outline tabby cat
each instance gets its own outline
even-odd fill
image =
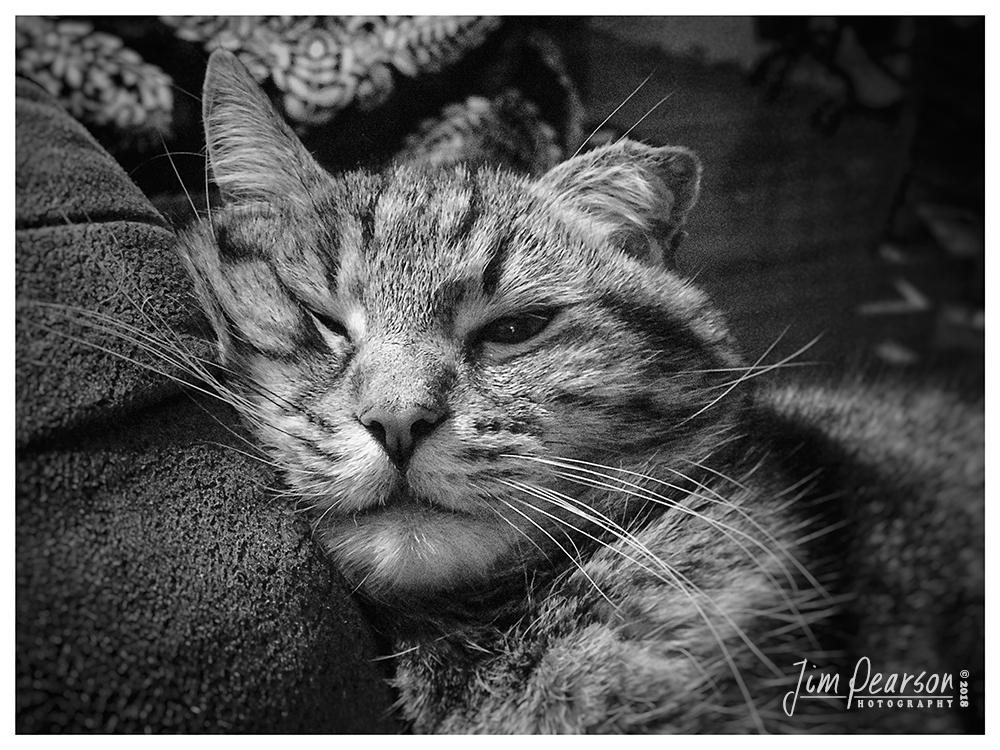
[[[755,385],[766,368],[744,366],[723,320],[703,293],[672,271],[673,248],[699,190],[700,161],[684,148],[655,148],[626,140],[575,156],[536,178],[469,164],[399,164],[380,173],[327,174],[317,165],[234,56],[216,51],[209,64],[203,105],[211,170],[225,204],[183,238],[181,249],[229,373],[228,393],[313,520],[318,538],[365,602],[391,649],[399,715],[417,732],[586,732],[947,731],[982,729],[983,409],[941,389],[863,382]]]

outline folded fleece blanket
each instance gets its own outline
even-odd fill
[[[174,345],[198,358],[210,355],[187,297],[186,278],[172,252],[173,234],[125,173],[57,103],[33,84],[18,80],[16,91],[16,728],[17,732],[94,731],[151,732],[358,732],[395,730],[388,716],[389,695],[378,670],[371,633],[337,575],[311,540],[308,525],[265,491],[273,477],[242,440],[229,409],[200,393],[172,352]]]

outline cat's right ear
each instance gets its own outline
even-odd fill
[[[682,147],[654,147],[625,139],[576,156],[556,166],[538,181],[537,186],[558,205],[589,222],[591,231],[604,235],[609,242],[642,262],[659,267],[673,267],[677,244],[683,235],[681,228],[698,195],[701,171],[700,161],[694,153]]]
[[[203,117],[209,161],[215,181],[226,203],[261,202],[273,203],[284,200],[306,200],[310,187],[325,174],[284,120],[276,111],[262,89],[243,64],[230,52],[221,49],[213,52],[208,63],[203,93]]]

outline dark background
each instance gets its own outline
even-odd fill
[[[905,18],[660,18],[590,18],[558,24],[571,69],[580,84],[589,118],[596,125],[652,73],[648,82],[615,114],[599,137],[612,137],[635,126],[632,136],[654,143],[684,145],[698,152],[704,164],[702,198],[690,217],[678,264],[725,309],[749,359],[754,360],[784,334],[767,361],[772,362],[823,334],[803,359],[841,366],[871,359],[893,369],[944,369],[975,385],[983,372],[985,80],[984,19]]]

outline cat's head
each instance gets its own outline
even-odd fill
[[[738,364],[723,325],[702,294],[668,269],[672,240],[696,198],[700,167],[692,153],[678,148],[654,148],[626,141],[575,157],[536,180],[491,170],[393,168],[381,174],[328,175],[315,163],[233,56],[216,52],[209,63],[204,104],[210,168],[226,204],[182,244],[203,305],[215,329],[237,403],[305,507],[312,507],[320,537],[346,573],[374,596],[389,597],[475,586],[499,572],[562,558],[608,522],[625,523],[649,504],[621,484],[644,485],[638,474],[655,474],[668,483],[714,450],[729,425],[718,374]]]

